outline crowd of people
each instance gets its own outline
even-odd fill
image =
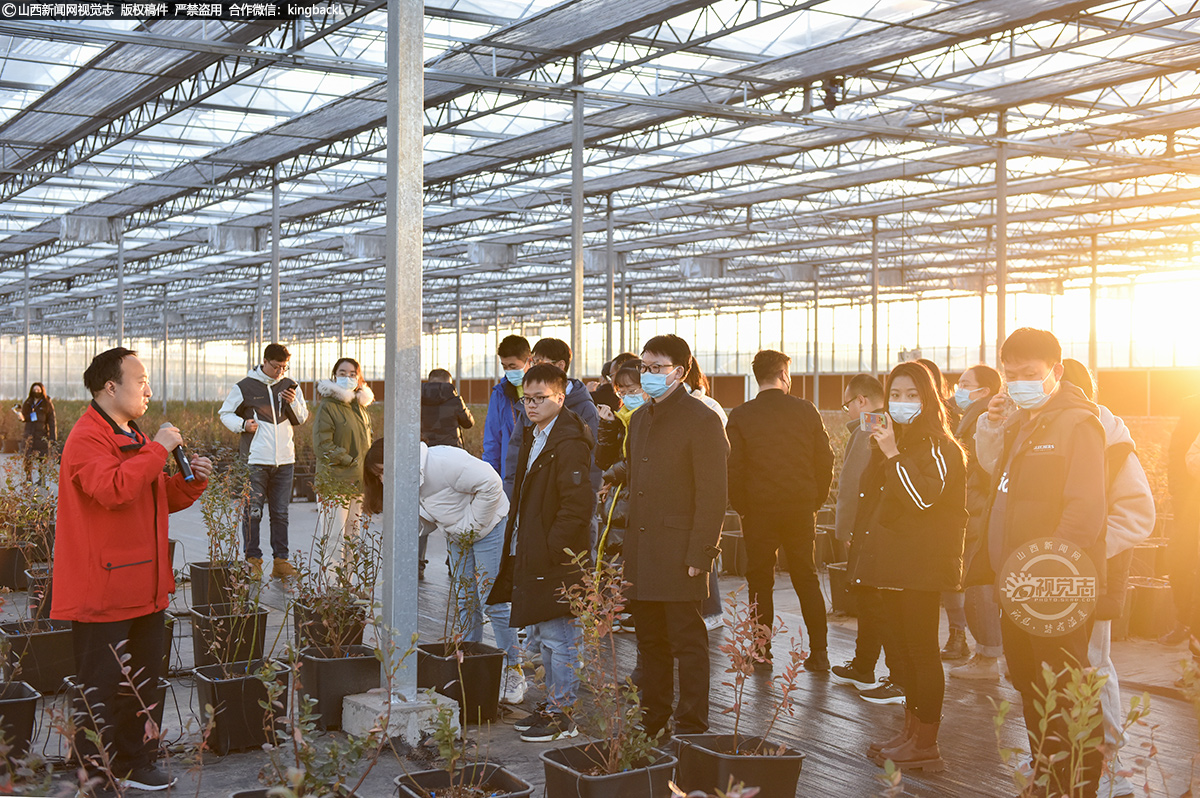
[[[1094,377],[1046,331],[1023,327],[1009,335],[1000,352],[1000,371],[981,363],[966,370],[952,387],[932,361],[900,362],[884,379],[862,373],[848,380],[841,400],[849,431],[835,484],[835,454],[822,416],[810,401],[794,396],[789,355],[763,349],[752,360],[757,395],[725,414],[685,339],[662,334],[605,365],[603,382],[590,385],[569,377],[573,352],[562,340],[506,337],[496,351],[504,376],[492,389],[484,422],[482,460],[464,450],[461,432],[475,423],[450,374],[435,368],[422,392],[420,512],[422,573],[425,537],[435,529],[445,535],[452,570],[468,573],[473,589],[455,598],[465,640],[482,641],[485,613],[505,661],[502,702],[521,704],[529,693],[521,659],[538,654],[545,674],[545,698],[517,727],[522,740],[542,742],[579,734],[568,710],[579,692],[575,669],[580,633],[563,595],[596,557],[620,564],[638,656],[634,672],[647,733],[705,733],[710,723],[710,634],[722,617],[717,563],[728,513],[737,513],[746,550],[748,595],[760,624],[773,626],[776,559],[782,550],[810,644],[804,668],[857,691],[866,701],[904,705],[898,730],[870,744],[867,756],[906,769],[942,769],[939,739],[946,685],[943,659],[963,660],[949,674],[967,682],[1008,678],[1020,693],[1033,755],[1020,766],[1059,785],[1084,784],[1078,795],[1129,794],[1114,765],[1122,741],[1120,693],[1110,654],[1111,621],[1120,614],[1133,548],[1155,529],[1155,504],[1128,427],[1095,399]],[[67,439],[62,458],[52,617],[74,621],[79,675],[114,707],[103,736],[130,784],[151,790],[169,786],[131,720],[107,646],[124,638],[132,669],[157,679],[163,612],[173,583],[165,556],[167,515],[191,504],[204,489],[213,464],[194,457],[195,480],[163,474],[166,457],[183,439],[167,424],[151,439],[136,427],[150,397],[148,376],[136,353],[118,348],[98,355],[84,376],[94,401]],[[221,422],[239,435],[252,486],[243,528],[245,558],[258,576],[264,571],[259,531],[264,508],[269,512],[273,578],[289,579],[288,516],[295,462],[294,431],[310,414],[299,384],[287,377],[290,354],[281,344],[270,344],[258,366],[232,388],[220,411]],[[349,535],[362,513],[381,510],[384,459],[366,410],[375,399],[358,362],[342,357],[318,384],[312,436],[320,486],[330,479],[350,488],[329,523]],[[1096,612],[1050,636],[1000,609],[1009,559],[1043,539],[1066,542],[1096,567]],[[1037,706],[1042,667],[1094,667],[1107,677],[1102,704],[1107,745],[1072,759],[1066,720]],[[825,603],[815,559],[816,517],[836,486],[833,544],[844,551],[858,618],[854,656],[841,665],[830,664]],[[1194,558],[1200,518],[1200,411],[1184,417],[1172,441],[1171,490]],[[18,412],[42,440],[54,437],[53,405],[37,383]],[[1174,570],[1183,640],[1199,630],[1191,569]],[[939,633],[943,608],[951,630],[944,646]],[[119,577],[122,591],[103,589]]]

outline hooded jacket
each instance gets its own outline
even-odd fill
[[[967,519],[964,456],[956,444],[943,436],[908,431],[897,440],[899,455],[887,459],[877,447],[871,448],[869,465],[859,481],[859,504],[853,533],[854,549],[858,549],[850,576],[855,585],[936,592],[962,589],[964,536]]]
[[[168,552],[168,514],[188,508],[208,485],[204,480],[185,481],[180,473],[167,478],[164,469],[169,454],[163,446],[149,439],[131,421],[132,440],[93,402],[70,431],[62,452],[57,509],[51,618],[92,623],[128,620],[166,609],[175,584]]]
[[[474,424],[474,418],[452,383],[430,381],[423,384],[421,390],[421,440],[430,446],[463,446],[460,429],[470,429]]]
[[[362,491],[362,476],[366,455],[372,443],[371,423],[367,409],[374,401],[373,391],[366,383],[357,391],[342,388],[331,380],[323,379],[317,383],[316,392],[321,399],[316,411],[313,429],[313,441],[318,477],[329,476]]]
[[[231,431],[241,433],[240,451],[250,465],[280,466],[295,463],[295,453],[292,427],[302,424],[308,419],[308,408],[299,385],[287,376],[277,379],[268,377],[259,366],[251,370],[246,377],[233,387],[219,411],[220,420]],[[296,387],[295,399],[288,405],[284,404],[280,395],[290,387]],[[245,423],[252,418],[257,419],[258,427],[254,433],[245,432]]]
[[[494,469],[502,478],[506,477],[505,469],[508,446],[512,432],[523,412],[519,402],[520,393],[517,387],[513,385],[504,377],[493,387],[489,400],[484,426],[482,459]]]
[[[599,416],[591,394],[579,379],[570,379],[565,403],[565,407],[579,417],[589,428],[593,442],[598,439]],[[506,493],[512,498],[517,459],[521,443],[521,432],[532,425],[522,407],[516,420],[513,432],[507,446],[505,467],[502,471]],[[599,491],[602,483],[602,472],[593,460],[590,471],[590,480],[593,491]]]
[[[590,547],[590,525],[595,506],[595,496],[589,480],[594,442],[590,428],[574,413],[564,408],[556,418],[541,453],[531,465],[527,461],[532,448],[535,427],[529,425],[522,430],[518,452],[513,497],[507,525],[500,569],[487,601],[491,604],[511,601],[510,627],[517,628],[569,615],[570,609],[561,591],[581,580],[582,572],[565,550],[586,554]]]
[[[997,427],[985,412],[978,419],[975,440],[979,464],[992,475],[987,515],[986,556],[976,556],[972,561],[966,584],[995,584],[998,570],[1016,548],[1031,540],[1052,537],[1066,538],[1090,555],[1100,582],[1098,594],[1103,595],[1106,552],[1105,536],[1106,512],[1105,436],[1097,408],[1076,386],[1063,381],[1035,418],[1026,410],[1019,410]]]
[[[421,441],[420,448],[420,516],[451,538],[461,541],[470,532],[475,540],[484,538],[509,511],[509,502],[503,491],[502,479],[487,464],[460,448],[452,446],[429,446]]]

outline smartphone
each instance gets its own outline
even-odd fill
[[[860,427],[866,430],[870,431],[876,426],[880,426],[886,428],[888,425],[888,416],[884,413],[861,412],[860,415]]]

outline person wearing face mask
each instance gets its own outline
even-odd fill
[[[979,464],[974,439],[976,426],[980,417],[986,412],[989,400],[1001,391],[1002,382],[999,373],[987,365],[979,364],[965,371],[959,380],[953,399],[963,415],[956,430],[956,437],[967,452],[967,509],[970,517],[968,521],[964,561],[968,570],[972,560],[983,548],[986,529],[986,512],[989,496],[990,476]],[[967,624],[976,643],[975,652],[969,661],[950,670],[951,677],[970,680],[999,681],[999,658],[1003,652],[1000,628],[1000,609],[994,585],[968,586],[964,593]]]
[[[474,424],[473,415],[454,387],[453,378],[447,370],[438,368],[432,370],[421,391],[421,440],[430,446],[447,445],[463,448],[461,429],[470,429]]]
[[[859,483],[861,502],[855,518],[854,545],[859,551],[850,579],[879,589],[885,623],[883,641],[892,677],[905,692],[905,716],[901,731],[890,739],[871,744],[867,753],[880,764],[890,760],[901,769],[943,770],[938,741],[945,685],[938,640],[941,591],[960,589],[963,571],[963,543],[967,518],[965,454],[950,432],[944,404],[929,372],[917,362],[896,365],[887,379],[888,411],[883,423],[874,424],[870,432],[874,446],[869,464]]]
[[[727,428],[730,450],[728,465],[729,500],[741,517],[748,562],[746,574],[750,601],[756,604],[758,623],[771,627],[775,621],[773,597],[777,556],[781,547],[786,553],[790,578],[798,599],[810,643],[810,653],[803,666],[809,671],[828,672],[826,607],[814,558],[816,513],[827,499],[832,479],[834,457],[821,416],[811,401],[791,395],[790,357],[780,351],[762,350],[755,355],[752,366],[759,390],[756,397],[731,411]],[[765,653],[770,657],[769,641]]]
[[[31,385],[28,396],[23,404],[14,406],[13,411],[24,424],[23,445],[23,463],[26,481],[32,483],[32,469],[36,458],[38,464],[40,484],[46,484],[46,462],[50,452],[50,443],[57,441],[57,431],[54,406],[42,383],[36,382]]]
[[[692,359],[689,345],[674,334],[651,338],[642,348],[641,387],[652,401],[633,414],[628,437],[630,507],[623,551],[628,607],[634,618],[641,669],[637,682],[643,697],[643,726],[652,737],[666,728],[671,719],[677,660],[679,675],[679,700],[674,710],[675,734],[704,733],[708,727],[710,668],[707,631],[702,614],[703,601],[708,595],[708,574],[720,552],[719,541],[727,504],[727,467],[728,445],[721,421],[706,405],[682,389],[684,373]]]
[[[852,378],[844,391],[842,409],[851,416],[846,428],[851,431],[844,450],[842,471],[839,477],[835,519],[835,538],[848,547],[848,569],[852,570],[857,559],[861,540],[851,540],[860,503],[859,485],[872,453],[870,429],[861,426],[862,413],[884,413],[886,403],[883,384],[873,375],[859,374]],[[903,690],[888,675],[876,682],[875,669],[882,651],[883,617],[879,593],[875,587],[852,584],[849,588],[854,591],[857,613],[857,631],[854,657],[843,664],[830,667],[830,679],[836,683],[854,687],[865,700],[879,704],[904,703]]]
[[[508,335],[500,343],[496,352],[504,375],[492,389],[484,423],[482,459],[491,466],[501,477],[505,477],[506,453],[513,430],[524,414],[520,404],[523,393],[523,377],[529,367],[532,355],[528,339],[518,335]]]
[[[317,468],[316,486],[329,485],[338,495],[325,497],[321,511],[331,513],[330,528],[341,533],[336,535],[339,545],[345,535],[356,535],[361,516],[363,487],[362,476],[366,456],[372,444],[371,422],[367,409],[374,401],[373,392],[364,379],[360,365],[353,358],[343,357],[337,360],[332,371],[332,379],[321,379],[316,386],[316,394],[321,398],[315,414],[313,430],[313,442]]]
[[[1031,541],[1058,537],[1074,543],[1090,557],[1098,577],[1097,595],[1104,595],[1106,544],[1105,434],[1097,408],[1077,386],[1063,381],[1062,347],[1051,332],[1025,327],[1014,331],[1002,345],[1000,356],[1007,389],[990,400],[987,413],[979,417],[975,438],[979,462],[992,476],[987,520],[986,549],[972,560],[967,584],[997,584],[1009,555]],[[1078,774],[1071,774],[1071,757],[1061,741],[1070,738],[1067,725],[1060,712],[1052,712],[1043,737],[1037,703],[1043,665],[1060,674],[1068,667],[1089,668],[1089,643],[1093,624],[1091,619],[1066,634],[1049,638],[1036,635],[1005,617],[1001,624],[1004,651],[1012,684],[1021,694],[1031,750],[1043,753],[1034,764],[1033,779],[1047,776],[1051,790],[1067,791],[1072,783],[1081,785],[1072,795],[1093,798],[1103,768],[1099,740],[1085,741]]]
[[[246,559],[256,580],[262,576],[263,563],[259,534],[264,504],[268,507],[270,518],[270,543],[274,560],[272,577],[286,579],[295,576],[297,572],[288,559],[288,506],[292,496],[295,458],[293,427],[303,424],[308,419],[308,408],[298,383],[286,376],[291,353],[281,343],[271,343],[264,348],[263,361],[232,388],[219,411],[220,420],[230,430],[240,434],[240,451],[249,466],[251,486],[250,501],[242,524]]]
[[[600,442],[597,446],[595,457],[598,465],[604,469],[600,509],[598,554],[609,561],[618,556],[624,539],[628,509],[628,494],[627,485],[628,465],[627,460],[628,428],[633,416],[649,399],[641,388],[640,360],[635,356],[630,360],[625,360],[613,375],[613,386],[621,404],[615,414],[605,406],[597,406],[600,417]]]

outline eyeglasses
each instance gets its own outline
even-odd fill
[[[648,364],[644,362],[638,365],[638,367],[641,374],[650,373],[657,374],[668,373],[678,367],[672,364]]]
[[[539,407],[548,399],[562,394],[552,394],[543,396],[527,395],[522,397],[522,401],[526,407]]]
[[[858,399],[862,395],[856,395],[842,404],[841,409],[845,412],[850,412],[849,405]]]
[[[618,397],[622,398],[622,399],[630,395],[638,394],[642,393],[640,388],[632,388],[624,390],[617,388],[615,391]]]
[[[281,364],[273,361],[268,361],[264,364],[280,373],[287,372],[290,366],[286,363]]]

